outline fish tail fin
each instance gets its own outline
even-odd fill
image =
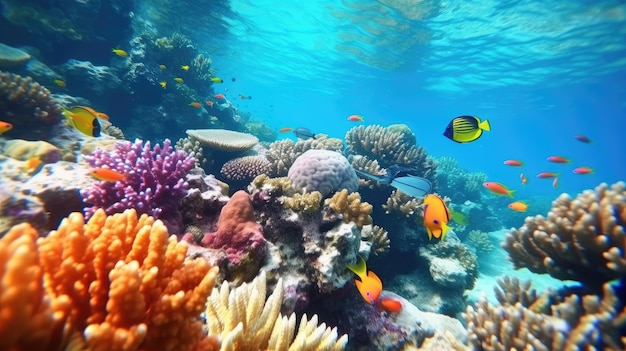
[[[489,121],[486,119],[479,123],[478,127],[483,130],[488,131],[490,131],[490,125]]]
[[[427,227],[428,228],[426,228],[429,240],[432,240],[433,234],[433,233],[431,229]]]
[[[508,190],[508,196],[512,198],[515,197],[513,196],[516,191],[517,190]]]
[[[445,223],[442,224],[441,233],[441,240],[442,242],[445,238],[448,231],[448,230],[452,229]]]
[[[367,276],[367,270],[365,260],[360,256],[359,255],[359,260],[354,264],[347,265],[347,268],[362,279],[362,278]]]

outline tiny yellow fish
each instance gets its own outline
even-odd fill
[[[189,65],[181,65],[181,69],[185,71],[188,71],[190,67]]]
[[[128,55],[128,53],[127,52],[123,50],[118,48],[114,48],[113,50],[112,48],[112,52],[121,57],[127,57]]]
[[[184,82],[183,78],[179,77],[177,77],[173,79],[178,83],[182,83]]]
[[[167,83],[166,81],[162,81],[158,84],[164,89],[165,89],[167,84]]]
[[[161,70],[165,70],[167,68],[166,65],[162,64],[160,64],[159,67]]]
[[[214,77],[210,79],[212,82],[217,83],[222,83],[224,82],[223,79],[216,77]]]
[[[56,79],[53,81],[57,86],[62,87],[66,87],[66,85],[65,81],[64,81],[60,79]]]
[[[37,172],[43,163],[39,157],[40,156],[34,156],[27,160],[24,165],[24,169],[28,174],[32,174]]]

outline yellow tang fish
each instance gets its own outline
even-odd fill
[[[185,71],[188,71],[190,68],[190,66],[188,65],[181,65],[181,69]]]
[[[66,85],[65,81],[64,81],[60,79],[56,79],[53,81],[57,86],[62,87],[66,87]]]
[[[182,83],[184,82],[183,78],[179,77],[177,77],[173,79],[178,83]]]
[[[166,89],[167,82],[166,81],[162,81],[158,84],[164,89]]]
[[[460,116],[455,118],[449,123],[444,132],[443,135],[452,140],[459,143],[464,143],[471,142],[478,139],[482,135],[483,131],[490,131],[490,125],[488,120],[481,121],[479,117],[473,116]]]
[[[128,55],[128,53],[124,50],[118,48],[114,48],[113,50],[112,48],[112,52],[121,57],[127,57]]]
[[[89,136],[96,137],[100,136],[101,128],[100,123],[97,116],[93,112],[93,110],[80,106],[74,106],[69,109],[63,108],[64,115],[68,120],[70,125],[72,126],[82,133]]]

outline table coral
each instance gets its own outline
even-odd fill
[[[92,168],[107,168],[126,175],[126,180],[114,182],[101,181],[92,186],[81,191],[84,202],[90,206],[85,208],[85,213],[88,218],[98,209],[103,208],[107,214],[118,213],[130,208],[136,209],[138,213],[150,215],[163,220],[172,232],[179,232],[182,228],[182,219],[178,209],[186,193],[187,187],[185,176],[195,165],[195,158],[180,151],[175,151],[169,140],[165,140],[162,147],[158,144],[152,149],[149,141],[144,144],[141,140],[137,140],[133,143],[121,142],[115,144],[114,150],[110,151],[98,149],[90,156],[84,156],[86,160]]]
[[[185,260],[187,245],[170,236],[162,222],[146,215],[139,217],[133,209],[107,217],[103,210],[97,210],[86,224],[81,213],[73,213],[46,237],[37,239],[38,233],[27,224],[16,226],[0,241],[0,258],[7,269],[0,271],[2,284],[10,284],[0,290],[3,295],[1,309],[3,318],[10,317],[0,322],[0,343],[16,350],[41,349],[62,349],[64,332],[57,324],[65,322],[70,331],[76,331],[84,335],[86,346],[94,350],[190,350],[199,345],[208,346],[215,351],[219,347],[216,339],[205,336],[199,316],[203,312],[217,276],[217,268],[211,266],[203,259]],[[8,297],[13,296],[11,304],[4,304]],[[26,308],[33,304],[38,308]]]
[[[506,237],[506,241],[502,244],[516,268],[526,267],[536,273],[547,273],[556,278],[566,280],[575,280],[597,287],[609,280],[626,277],[626,191],[624,182],[618,182],[610,188],[604,183],[595,188],[595,191],[587,190],[580,194],[573,200],[566,194],[559,196],[553,203],[552,209],[546,219],[542,216],[528,217],[521,228],[511,230]]]

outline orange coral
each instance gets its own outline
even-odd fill
[[[83,332],[87,346],[94,350],[169,350],[218,349],[217,340],[203,337],[202,324],[198,316],[202,313],[217,276],[217,268],[213,268],[203,259],[185,261],[187,245],[170,236],[163,223],[143,214],[139,219],[133,209],[109,217],[99,209],[85,225],[83,215],[75,212],[62,222],[57,231],[52,231],[47,237],[39,239],[35,245],[36,232],[27,225],[15,226],[0,245],[0,263],[8,261],[5,267],[17,266],[32,273],[26,286],[12,281],[6,271],[2,272],[3,295],[0,310],[7,320],[0,319],[0,337],[9,332],[13,336],[17,331],[31,333],[34,327],[17,319],[20,309],[28,309],[28,303],[37,305],[48,300],[61,305],[63,301],[71,301],[71,306],[57,313],[49,308],[39,313],[56,321],[67,316],[68,326]],[[14,253],[10,257],[11,249],[11,233],[31,238],[31,251],[37,257],[26,259]],[[46,291],[28,297],[28,301],[18,301],[9,305],[4,303],[5,283],[7,287],[19,290],[22,295],[31,291]],[[37,330],[41,333],[47,330],[51,338],[59,332],[45,325]],[[20,343],[10,342],[19,349],[25,349]],[[7,324],[12,327],[12,331],[6,329]],[[42,343],[40,349],[47,345]]]

